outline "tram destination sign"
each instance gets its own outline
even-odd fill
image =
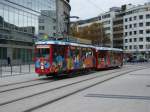
[[[37,45],[36,48],[50,48],[50,45]]]

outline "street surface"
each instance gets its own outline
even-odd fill
[[[55,79],[51,78],[48,79],[44,77],[38,77],[38,75],[32,73],[27,75],[0,78],[0,112],[32,112],[30,111],[37,112],[150,112],[150,67],[149,69],[150,64],[142,63],[144,64],[136,64],[124,65],[124,67],[120,69],[116,69],[96,72],[72,78]]]

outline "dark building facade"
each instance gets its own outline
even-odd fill
[[[117,12],[115,19],[113,21],[113,40],[114,48],[118,48],[123,49],[123,17],[125,14],[126,13],[122,11],[118,13]]]
[[[7,57],[11,57],[10,58],[12,61],[12,63],[23,63],[30,62],[32,61],[34,44],[33,39],[33,38],[37,36],[39,32],[39,16],[41,15],[41,11],[44,10],[56,10],[56,4],[55,0],[1,0],[0,3],[0,64],[3,64],[7,62]],[[45,17],[49,17],[50,16],[44,15]]]
[[[71,12],[70,0],[56,0],[56,9],[57,13],[56,11],[57,19],[56,18],[57,22],[57,33],[60,34],[64,35],[69,34],[70,20],[70,10]]]

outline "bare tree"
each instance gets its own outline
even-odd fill
[[[105,33],[104,28],[102,23],[94,23],[88,26],[82,27],[80,27],[78,28],[78,32],[76,27],[78,26],[71,27],[71,31],[70,29],[72,36],[74,36],[80,38],[87,39],[91,40],[93,44],[101,46],[105,46],[105,45],[110,43],[110,39],[108,37]]]

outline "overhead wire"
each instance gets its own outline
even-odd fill
[[[87,1],[100,11],[100,12],[104,12],[104,10],[102,9],[96,4],[92,1],[90,0],[85,0]]]

